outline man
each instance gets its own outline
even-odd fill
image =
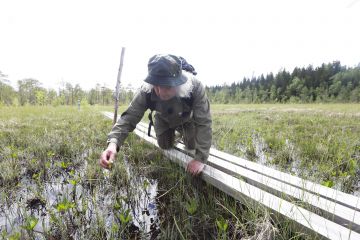
[[[163,149],[168,149],[173,147],[175,139],[175,130],[181,133],[185,146],[190,150],[195,150],[195,158],[188,163],[187,171],[193,175],[198,175],[203,169],[209,155],[209,151],[211,144],[212,136],[210,108],[209,101],[205,93],[205,89],[202,83],[193,76],[189,72],[196,74],[193,67],[186,62],[183,58],[172,55],[156,55],[149,59],[148,68],[148,74],[144,84],[137,93],[127,109],[121,116],[108,135],[108,147],[102,154],[100,158],[100,165],[105,168],[109,168],[109,163],[115,160],[116,153],[122,145],[129,132],[133,131],[147,109],[156,110],[154,126],[158,144]]]

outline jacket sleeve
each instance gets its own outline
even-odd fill
[[[116,123],[112,128],[111,132],[108,134],[108,138],[107,143],[114,142],[117,146],[117,151],[122,146],[129,132],[131,132],[135,129],[137,124],[139,123],[147,109],[146,100],[146,93],[142,91],[138,91],[127,109],[121,116]]]
[[[202,83],[196,80],[196,83],[193,90],[193,117],[195,125],[196,130],[195,135],[195,140],[196,146],[195,159],[206,163],[208,158],[212,140],[212,120],[210,112],[210,104],[205,92],[205,89]]]

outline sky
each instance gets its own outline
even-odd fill
[[[283,68],[292,71],[295,66],[319,65],[337,60],[348,66],[354,66],[360,63],[360,0],[209,0],[205,1],[183,0],[179,1],[165,0],[118,0],[114,1],[70,0],[57,1],[53,0],[0,0],[0,70],[7,75],[14,87],[19,79],[34,78],[42,82],[44,87],[57,89],[63,81],[78,84],[85,89],[91,89],[97,82],[110,88],[115,88],[120,59],[121,48],[126,47],[121,81],[125,86],[139,87],[147,75],[147,63],[149,58],[155,54],[174,54],[184,57],[198,71],[198,79],[208,86],[241,81],[245,77],[249,77],[278,71]]]

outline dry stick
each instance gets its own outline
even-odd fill
[[[175,216],[173,216],[174,222],[179,233],[182,239],[185,240],[185,238],[182,233],[179,227],[175,218]]]
[[[121,77],[123,65],[124,56],[125,52],[125,47],[122,47],[120,62],[117,79],[115,95],[115,103],[114,112],[113,125],[115,125],[117,118],[117,114],[119,103],[119,99],[120,87]]]
[[[175,185],[168,190],[163,194],[155,198],[159,199],[167,194],[176,187],[181,180],[183,180],[185,176],[184,176],[180,178]]]

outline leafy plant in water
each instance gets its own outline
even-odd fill
[[[75,186],[77,184],[77,180],[71,179],[68,180],[68,181],[70,184]]]
[[[198,204],[196,198],[191,198],[186,204],[186,209],[189,214],[192,215],[196,212],[198,208]]]
[[[228,220],[225,220],[222,216],[220,219],[216,219],[216,223],[219,233],[218,231],[219,235],[219,239],[221,235],[224,240],[226,238],[226,234],[228,227]]]
[[[116,215],[120,221],[122,225],[127,225],[132,219],[132,217],[130,213],[130,209],[128,209],[124,210],[123,207],[122,200],[124,200],[121,196],[120,198],[116,198],[114,202],[113,209],[119,213]]]
[[[350,160],[348,166],[348,170],[350,174],[350,175],[354,176],[356,174],[357,168],[358,167],[356,161],[357,160],[351,159]]]
[[[330,188],[334,186],[334,182],[331,180],[327,180],[329,181],[324,181],[322,184],[322,185]]]
[[[150,184],[150,183],[146,178],[143,182],[143,189],[146,190]]]
[[[33,157],[30,161],[31,164],[37,164],[38,163],[38,159],[34,158]]]
[[[27,230],[32,231],[35,227],[37,224],[39,220],[38,218],[37,220],[37,218],[33,216],[30,216],[26,218],[25,223],[25,224],[21,226],[23,228]]]
[[[35,173],[32,175],[32,179],[36,180],[37,182],[39,180],[41,176],[41,172],[37,172],[39,173]]]
[[[64,212],[75,207],[75,203],[69,201],[65,198],[62,202],[58,203],[55,207],[57,211],[62,212]]]
[[[55,156],[55,153],[53,151],[49,151],[48,153],[47,151],[47,155],[49,158]]]
[[[127,209],[127,210],[119,214],[119,218],[122,224],[125,225],[129,223],[132,219],[130,212],[130,209]]]
[[[70,166],[70,163],[68,163],[63,161],[62,160],[59,164],[61,168],[66,169]]]
[[[121,200],[122,199],[116,198],[113,208],[115,208],[113,209],[117,211],[121,210],[122,207]]]
[[[6,239],[13,240],[20,240],[21,238],[21,233],[17,232],[15,233],[14,233],[6,238]]]
[[[9,233],[5,230],[4,229],[1,233],[0,237],[2,238],[0,239],[15,240],[20,240],[21,238],[21,233],[19,232],[15,232],[11,233],[11,235],[9,235]]]

